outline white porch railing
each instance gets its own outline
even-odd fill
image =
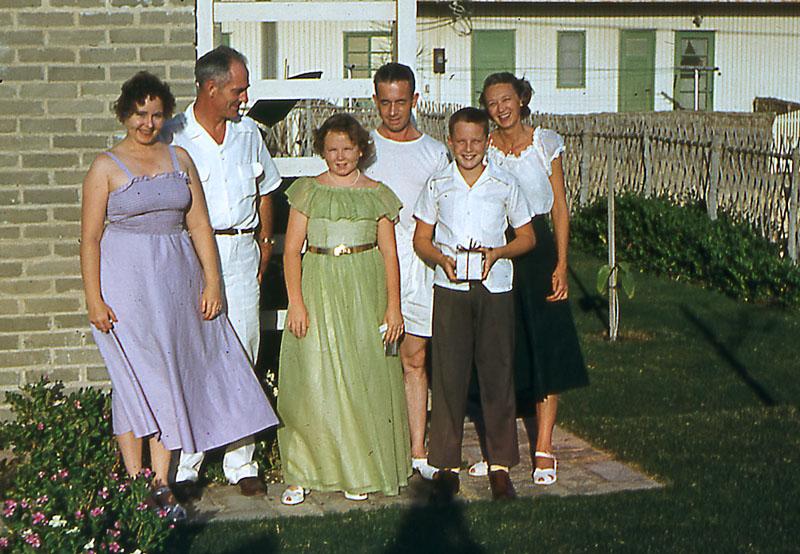
[[[800,146],[800,111],[794,111],[776,116],[773,125],[773,138],[776,144],[789,144],[795,147]]]

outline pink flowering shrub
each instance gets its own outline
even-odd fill
[[[134,552],[138,550],[150,554],[165,551],[172,526],[168,520],[143,504],[149,494],[150,473],[146,472],[134,479],[127,478],[118,458],[110,422],[110,395],[94,389],[85,389],[65,395],[63,384],[43,380],[23,387],[21,392],[6,394],[16,418],[0,426],[0,444],[12,449],[16,460],[9,466],[0,468],[6,477],[7,490],[0,490],[0,510],[5,529],[0,530],[0,552]]]

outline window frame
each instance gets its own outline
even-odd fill
[[[393,59],[395,44],[393,38],[393,33],[390,31],[343,31],[343,64],[342,64],[343,78],[346,79],[352,78],[348,74],[349,56],[352,54],[349,49],[349,43],[352,38],[362,38],[366,37],[368,40],[368,50],[365,52],[352,52],[359,54],[366,54],[369,66],[367,68],[369,75],[361,78],[372,78],[373,74],[380,66],[375,67],[371,67],[372,59],[373,54],[383,53],[384,51],[372,50],[372,44],[371,39],[376,38],[386,38],[390,46],[389,54],[391,59]]]
[[[557,31],[556,52],[556,89],[586,89],[586,30],[563,30]],[[581,64],[580,68],[570,67],[564,67],[565,62],[562,58],[562,50],[561,48],[562,40],[569,37],[580,37],[581,41]],[[563,72],[576,70],[580,69],[580,77],[579,81],[568,81]]]

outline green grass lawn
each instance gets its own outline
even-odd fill
[[[564,395],[559,422],[568,429],[667,484],[663,489],[585,497],[544,497],[505,504],[482,502],[445,508],[390,509],[317,517],[279,519],[248,523],[218,524],[182,529],[174,551],[197,553],[273,552],[570,552],[589,551],[668,552],[800,552],[800,356],[800,313],[774,307],[743,304],[702,288],[642,274],[637,276],[637,297],[621,303],[621,340],[613,345],[605,339],[605,301],[594,296],[593,285],[600,261],[574,253],[571,297],[593,385]]]

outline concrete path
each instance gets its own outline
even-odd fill
[[[549,487],[535,486],[531,480],[531,464],[528,441],[522,421],[518,419],[521,457],[521,463],[510,472],[519,497],[531,497],[549,494],[559,496],[604,494],[621,491],[659,488],[661,484],[635,469],[616,461],[608,454],[595,449],[589,443],[557,427],[554,436],[554,449],[559,462],[557,483]],[[371,494],[367,501],[355,502],[346,500],[341,493],[322,493],[312,491],[301,505],[288,507],[280,504],[280,496],[285,487],[282,483],[269,484],[267,497],[247,498],[240,495],[236,486],[212,485],[205,488],[202,499],[190,507],[190,521],[197,522],[236,520],[265,519],[283,516],[304,516],[343,512],[356,509],[367,510],[393,506],[409,505],[426,502],[430,492],[430,485],[415,474],[407,487],[397,497],[386,497],[380,494]],[[467,501],[492,499],[487,478],[471,478],[462,470],[460,498]],[[463,459],[471,463],[481,458],[478,442],[472,423],[465,423]]]

